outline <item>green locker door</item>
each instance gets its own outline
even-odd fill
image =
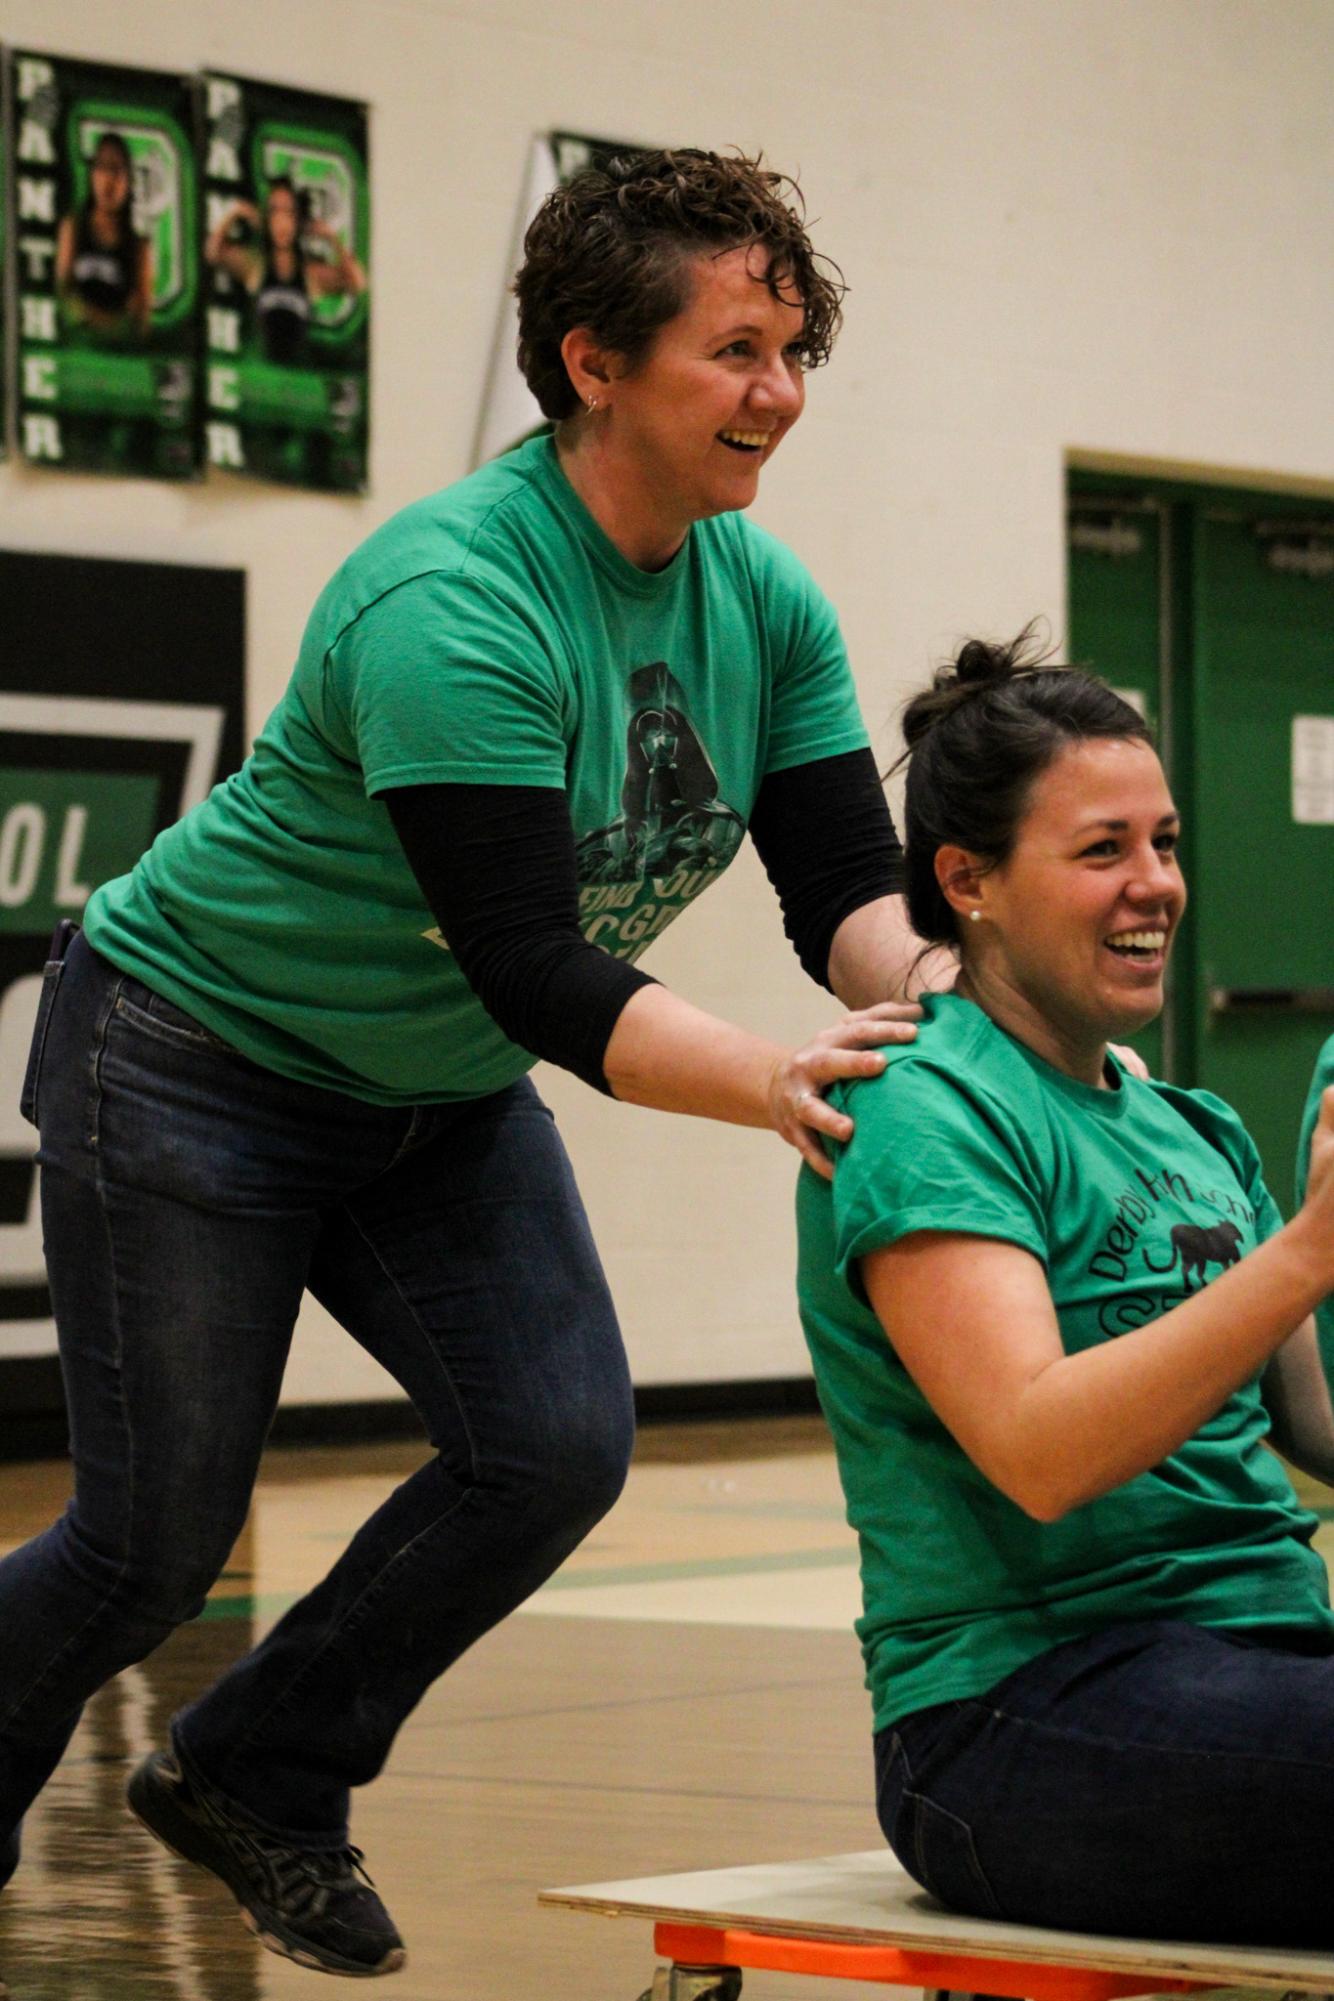
[[[1166,507],[1155,501],[1120,501],[1076,493],[1071,496],[1068,519],[1070,635],[1068,659],[1092,670],[1132,701],[1149,722],[1166,768],[1170,766],[1161,721],[1167,696],[1165,669],[1169,650],[1164,635],[1164,607],[1168,552]],[[1176,1079],[1170,1012],[1133,1040],[1153,1075]]]
[[[1269,1187],[1286,1214],[1291,1212],[1296,1135],[1317,1052],[1334,1027],[1334,519],[1314,523],[1211,511],[1202,505],[1194,519],[1192,723],[1196,833],[1191,884],[1198,972],[1193,1000],[1197,1082],[1234,1104],[1261,1150]]]

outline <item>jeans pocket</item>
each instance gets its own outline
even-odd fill
[[[35,1128],[39,1122],[39,1091],[41,1070],[49,1027],[58,987],[64,971],[64,959],[48,961],[44,969],[35,1022],[20,1097],[20,1115]]]
[[[137,1002],[123,987],[116,1000],[116,1013],[129,1025],[159,1042],[177,1048],[217,1051],[235,1055],[230,1045],[192,1016],[155,992],[141,988],[145,1001]]]
[[[905,1830],[911,1845],[912,1859],[895,1849],[907,1868],[938,1902],[972,1916],[999,1917],[1000,1907],[978,1859],[971,1829],[967,1823],[924,1795],[905,1793],[901,1817],[910,1824]]]

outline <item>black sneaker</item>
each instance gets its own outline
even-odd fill
[[[19,1836],[16,1830],[0,1846],[0,1889],[6,1884],[17,1866],[19,1858]],[[10,2001],[11,1990],[0,1977],[0,2001]]]
[[[140,1763],[129,1780],[126,1797],[133,1812],[154,1836],[177,1855],[210,1871],[228,1886],[240,1904],[242,1919],[264,1946],[308,1968],[353,1976],[381,1976],[401,1968],[406,1957],[402,1941],[363,1867],[361,1851],[349,1846],[332,1852],[296,1848],[243,1813],[197,1775],[187,1776],[175,1756],[157,1751]]]

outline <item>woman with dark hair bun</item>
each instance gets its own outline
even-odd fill
[[[290,686],[242,769],[87,905],[83,934],[49,965],[24,1100],[42,1135],[44,1234],[79,1457],[78,1499],[62,1523],[0,1564],[0,1848],[57,1760],[88,1694],[197,1611],[243,1520],[304,1287],[392,1372],[416,1405],[437,1453],[369,1520],[322,1584],[172,1724],[172,1744],[133,1774],[129,1800],[150,1831],[227,1884],[265,1945],[326,1970],[370,1976],[401,1964],[403,1943],[347,1841],[351,1789],[378,1773],[400,1724],[437,1675],[543,1582],[617,1497],[629,1456],[634,1406],[620,1331],[563,1146],[526,1073],[544,1056],[614,1099],[771,1130],[828,1172],[818,1138],[851,1130],[825,1088],[881,1068],[881,1047],[916,1032],[904,994],[916,947],[902,907],[900,857],[833,609],[794,555],[742,518],[838,329],[840,283],[808,243],[796,187],[757,161],[686,148],[620,162],[553,195],[532,224],[518,281],[523,365],[554,429],[391,519],[343,564],[314,607]],[[804,967],[849,1010],[798,1050],[691,1007],[632,963],[732,860],[750,830]]]
[[[878,1811],[888,1841],[908,1871],[944,1903],[980,1916],[1099,1932],[1325,1947],[1334,1945],[1326,1844],[1334,1816],[1334,1618],[1313,1528],[1267,1438],[1307,1470],[1334,1480],[1334,1424],[1310,1315],[1334,1284],[1334,1088],[1314,1116],[1305,1201],[1286,1227],[1265,1190],[1255,1146],[1224,1102],[1129,1074],[1107,1045],[1154,1018],[1185,893],[1176,854],[1178,818],[1142,719],[1092,675],[1044,663],[1027,635],[1007,649],[972,642],[905,711],[907,904],[921,937],[958,950],[956,990],[927,998],[921,1033],[875,1077],[834,1094],[857,1123],[829,1182],[803,1172],[799,1209],[802,1314],[861,1552],[864,1613],[859,1625],[874,1708]]]

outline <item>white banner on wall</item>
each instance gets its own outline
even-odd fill
[[[472,460],[474,468],[516,445],[546,420],[519,371],[516,356],[518,327],[517,306],[510,285],[522,260],[524,236],[537,210],[552,191],[588,166],[599,165],[613,156],[645,150],[639,145],[565,132],[536,135],[531,142],[517,227],[506,272],[506,283]]]

